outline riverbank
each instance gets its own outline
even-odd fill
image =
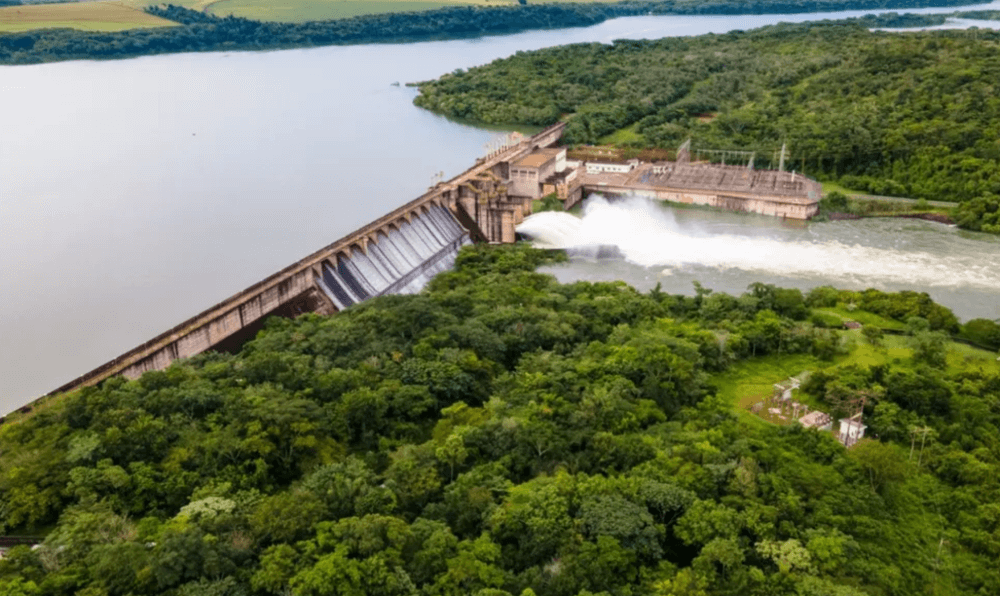
[[[826,219],[830,221],[853,220],[857,220],[869,218],[903,218],[918,219],[950,225],[954,225],[954,221],[949,216],[938,213],[906,213],[884,214],[873,214],[863,215],[854,213],[838,212],[826,214]]]
[[[557,29],[592,26],[614,18],[645,15],[737,15],[794,14],[845,11],[908,9],[971,6],[970,0],[813,0],[806,2],[760,0],[737,3],[714,0],[692,2],[628,0],[616,3],[580,3],[532,4],[496,7],[463,6],[416,12],[366,15],[352,18],[300,23],[270,22],[232,17],[223,18],[175,5],[146,7],[147,14],[181,25],[154,29],[143,28],[114,32],[81,31],[72,29],[48,29],[0,34],[0,64],[28,64],[78,59],[107,60],[168,53],[218,51],[253,51],[327,46],[465,39],[543,29]],[[866,27],[912,27],[940,25],[944,17],[933,15],[890,15],[854,19],[854,24]]]

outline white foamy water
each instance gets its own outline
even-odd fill
[[[925,228],[934,236],[933,226],[944,232],[944,226],[919,222],[913,230],[887,230],[882,234],[864,234],[856,222],[834,222],[783,229],[759,217],[732,215],[745,220],[720,226],[712,221],[701,222],[689,217],[680,223],[674,212],[657,202],[636,197],[610,201],[596,195],[585,201],[582,218],[565,213],[544,212],[530,216],[518,228],[518,232],[535,240],[535,246],[550,248],[617,247],[625,261],[667,276],[675,269],[696,266],[724,271],[731,269],[790,278],[802,278],[849,287],[868,286],[961,287],[1000,291],[1000,244],[953,237],[946,250],[927,236]],[[967,246],[955,247],[954,242],[968,242]],[[914,224],[910,219],[898,225]]]

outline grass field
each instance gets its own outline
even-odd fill
[[[849,354],[839,356],[833,361],[823,361],[811,355],[773,355],[741,361],[724,372],[712,376],[711,381],[716,387],[718,396],[735,407],[745,421],[753,423],[766,423],[763,419],[748,411],[750,406],[764,396],[772,393],[774,384],[807,371],[812,372],[849,366],[869,367],[892,363],[894,367],[906,367],[914,366],[907,336],[886,336],[880,347],[873,346],[865,341],[859,329],[842,332],[843,339],[852,347]],[[1000,366],[996,354],[950,341],[947,345],[947,372],[952,373],[971,368],[978,368],[992,372],[1000,372]],[[829,410],[826,406],[796,390],[794,400],[822,410]]]
[[[625,128],[619,129],[612,133],[603,137],[599,140],[599,144],[610,144],[614,145],[625,144],[632,142],[639,144],[643,142],[643,136],[637,132],[638,122]]]
[[[208,5],[203,9],[208,13],[223,16],[231,15],[261,20],[292,22],[345,18],[362,15],[427,10],[450,6],[512,6],[517,4],[517,0],[440,0],[436,1],[420,0],[199,0],[197,2]],[[607,1],[618,0],[532,0],[532,3]],[[190,0],[184,0],[189,3],[196,4]]]
[[[51,28],[70,28],[93,31],[116,31],[135,28],[174,26],[176,23],[147,14],[137,7],[118,2],[76,2],[70,3],[25,5],[0,8],[0,32],[18,32],[36,29]]]
[[[169,3],[219,16],[234,16],[266,21],[299,22],[345,18],[369,14],[420,11],[452,6],[513,6],[517,0],[169,0]],[[175,23],[143,13],[143,9],[148,6],[163,4],[166,0],[119,0],[115,1],[79,2],[20,6],[0,8],[0,32],[15,32],[35,29],[67,27],[95,31],[115,31],[133,28],[171,26]],[[610,1],[616,0],[534,0],[535,2]]]
[[[874,325],[886,329],[905,329],[905,325],[901,322],[879,316],[879,315],[865,311],[857,310],[850,310],[841,304],[836,307],[822,308],[812,309],[816,312],[835,316],[844,321],[855,321],[865,325]]]
[[[823,362],[811,355],[795,354],[781,354],[750,359],[739,362],[724,372],[713,376],[711,380],[717,387],[719,396],[734,406],[741,409],[762,395],[773,393],[773,385],[805,371],[814,371],[831,366],[833,363]]]
[[[449,6],[474,4],[485,5],[501,5],[505,2],[463,1],[459,2],[415,0],[220,0],[209,5],[206,12],[220,16],[231,15],[261,20],[292,22],[346,18],[360,15],[427,10]]]

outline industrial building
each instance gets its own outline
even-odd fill
[[[566,160],[565,149],[541,148],[511,164],[508,195],[535,199],[555,191],[569,209],[591,193],[610,195],[636,195],[674,203],[709,206],[729,210],[750,212],[779,217],[806,220],[818,213],[822,186],[815,180],[794,172],[754,169],[752,163],[746,166],[691,161],[689,141],[678,150],[676,162],[643,163],[635,159],[618,163],[607,160],[576,162]]]

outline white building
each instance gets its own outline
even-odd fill
[[[640,164],[636,158],[625,163],[586,162],[586,170],[587,174],[611,173],[627,173],[636,168]]]
[[[840,420],[840,424],[839,439],[842,444],[849,448],[855,444],[863,438],[866,427],[861,421],[851,418],[845,418]]]

